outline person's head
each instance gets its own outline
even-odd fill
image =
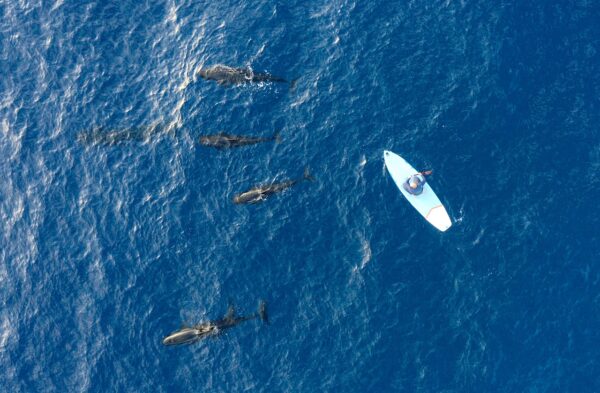
[[[409,185],[412,189],[416,189],[418,186],[418,179],[415,177],[411,177],[410,182],[409,180]]]

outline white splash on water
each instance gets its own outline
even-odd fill
[[[14,341],[14,339],[15,339],[13,330],[11,328],[12,324],[7,315],[3,315],[2,317],[2,321],[0,327],[0,350],[4,350],[8,341],[8,339],[12,336]]]
[[[480,241],[483,236],[485,232],[485,228],[484,228],[480,230],[480,231],[476,237],[476,238],[472,243],[472,245],[476,245],[480,243]]]
[[[361,261],[360,269],[363,269],[368,263],[371,259],[372,255],[370,244],[367,240],[363,238],[361,241],[362,260]]]
[[[367,162],[366,156],[364,154],[360,156],[362,157],[361,158],[359,164],[359,169],[363,169]]]

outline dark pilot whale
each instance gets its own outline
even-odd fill
[[[255,72],[249,67],[232,67],[220,64],[202,68],[197,72],[203,79],[216,81],[219,85],[236,85],[252,83],[271,82],[290,83],[290,87],[293,88],[296,82],[295,80],[289,81],[283,78],[266,73]]]
[[[287,180],[282,182],[265,185],[260,185],[237,195],[233,199],[234,204],[251,204],[260,202],[264,200],[272,194],[280,192],[289,188],[304,180],[314,181],[314,178],[310,174],[307,167],[302,178]]]
[[[276,134],[270,137],[262,137],[240,136],[223,133],[218,133],[220,134],[201,136],[200,139],[200,144],[209,147],[213,147],[219,149],[252,145],[264,142],[274,141],[278,144],[281,140],[279,133]]]
[[[265,301],[259,302],[259,308],[257,313],[246,316],[236,316],[234,307],[230,305],[227,313],[223,318],[213,321],[206,322],[190,327],[184,327],[164,338],[162,342],[166,346],[186,344],[190,344],[205,338],[215,336],[221,333],[225,330],[233,327],[245,321],[260,318],[263,322],[268,324],[268,319]]]

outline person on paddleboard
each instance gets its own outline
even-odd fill
[[[403,188],[409,193],[416,196],[421,194],[423,192],[424,186],[426,182],[425,176],[431,174],[433,171],[423,171],[425,172],[420,172],[409,177],[405,183],[403,183]]]

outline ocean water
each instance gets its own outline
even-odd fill
[[[600,207],[600,6],[595,1],[331,1],[249,2],[133,1],[0,1],[0,391],[14,392],[600,392]],[[443,234],[424,221],[401,195],[383,166],[383,149],[399,153],[417,168],[435,170],[429,181],[452,217],[453,227]],[[254,312],[261,298],[267,301],[271,324],[249,321],[216,338],[181,347],[163,347],[162,338],[182,325],[220,318],[233,302],[241,315]],[[198,68],[221,63],[299,80],[293,90],[283,83],[224,87],[196,76]],[[232,196],[259,183],[300,177],[308,165],[317,182],[304,182],[255,206],[233,205]],[[198,136],[223,132],[247,135],[281,134],[282,142],[218,151],[199,146]],[[90,129],[121,130],[153,126],[156,131],[144,139],[112,144],[81,143],[80,135]]]

